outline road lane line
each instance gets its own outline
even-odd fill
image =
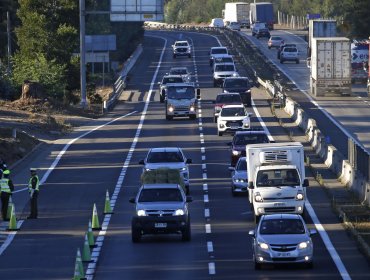
[[[216,274],[215,267],[215,263],[212,262],[208,264],[209,270],[209,274],[212,275]]]
[[[210,241],[208,241],[207,244],[207,250],[209,253],[213,252],[213,243]]]

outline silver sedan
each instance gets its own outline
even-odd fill
[[[246,157],[240,157],[235,167],[230,166],[229,169],[232,173],[231,174],[232,181],[231,186],[232,193],[234,196],[238,193],[247,193],[248,195],[247,182],[248,184],[247,170]]]
[[[316,230],[313,229],[309,230],[301,216],[297,214],[273,214],[262,216],[255,230],[249,231],[249,235],[253,237],[253,242],[252,244],[254,265],[256,270],[260,269],[262,264],[300,263],[305,265],[309,268],[313,268],[313,244],[311,239],[311,235],[315,234]]]

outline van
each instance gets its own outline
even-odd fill
[[[224,27],[224,22],[222,18],[213,18],[210,25],[208,26],[213,27]]]

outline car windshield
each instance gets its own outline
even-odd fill
[[[224,88],[249,88],[249,83],[247,79],[225,79],[224,84]]]
[[[236,94],[225,94],[223,95],[218,95],[216,99],[216,103],[221,104],[238,104],[242,103],[240,95]]]
[[[305,232],[305,228],[301,220],[297,219],[267,219],[269,220],[264,220],[261,222],[260,229],[260,234],[270,235],[277,234],[304,234]]]
[[[234,145],[241,146],[249,144],[263,143],[267,143],[269,142],[268,137],[264,134],[249,134],[245,135],[241,134],[237,135],[235,135],[233,141]]]
[[[170,70],[170,74],[177,75],[186,75],[188,74],[187,69],[183,68],[185,69],[172,69]]]
[[[193,87],[173,87],[169,86],[167,90],[167,98],[170,99],[191,99],[195,98],[195,91]]]
[[[246,116],[244,108],[232,107],[234,108],[223,108],[221,111],[221,116],[227,117],[236,116]]]
[[[183,162],[184,160],[181,153],[179,152],[153,152],[149,153],[147,160],[148,163],[152,163],[171,162]]]
[[[138,200],[138,202],[154,202],[173,201],[179,201],[177,202],[183,201],[183,198],[179,189],[143,189],[140,194]]]
[[[182,83],[183,81],[182,77],[164,77],[162,83],[162,84],[173,83]]]
[[[218,63],[234,63],[233,58],[231,57],[219,57],[215,59],[215,62]]]
[[[267,187],[286,186],[290,186],[294,187],[295,186],[300,185],[300,181],[298,171],[295,169],[275,169],[271,170],[262,170],[258,172],[257,177],[257,187]]]
[[[285,47],[283,50],[283,52],[297,52],[297,49],[295,48],[289,48]]]
[[[215,67],[215,72],[226,71],[235,71],[234,65],[232,64],[216,64]]]
[[[188,44],[189,43],[183,42],[179,43],[176,43],[175,46],[186,46],[187,48]]]
[[[218,48],[220,49],[212,49],[212,54],[227,54],[227,49],[223,48]]]
[[[237,164],[236,169],[238,171],[247,171],[247,164],[245,159],[243,160],[239,160]]]
[[[273,36],[272,35],[271,40],[275,41],[282,40],[282,38],[277,36]]]

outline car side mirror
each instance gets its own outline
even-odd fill
[[[304,179],[303,183],[303,187],[308,187],[309,185],[309,183],[308,179]]]
[[[198,87],[197,92],[197,99],[200,99],[201,97],[200,90]]]
[[[192,202],[193,200],[194,199],[190,196],[186,196],[186,202]]]
[[[139,163],[140,164],[144,165],[144,163],[145,165],[144,160],[140,160]]]
[[[131,197],[129,200],[130,203],[135,203],[135,197]]]
[[[255,230],[251,230],[248,232],[248,236],[249,235],[253,237],[255,237]]]
[[[254,189],[254,185],[253,182],[248,182],[248,189]]]
[[[230,172],[235,171],[235,167],[229,166],[228,169]]]
[[[317,232],[316,229],[310,229],[309,232],[310,235],[314,235],[318,233]]]
[[[192,159],[187,159],[186,162],[187,164],[191,164],[192,163]]]

